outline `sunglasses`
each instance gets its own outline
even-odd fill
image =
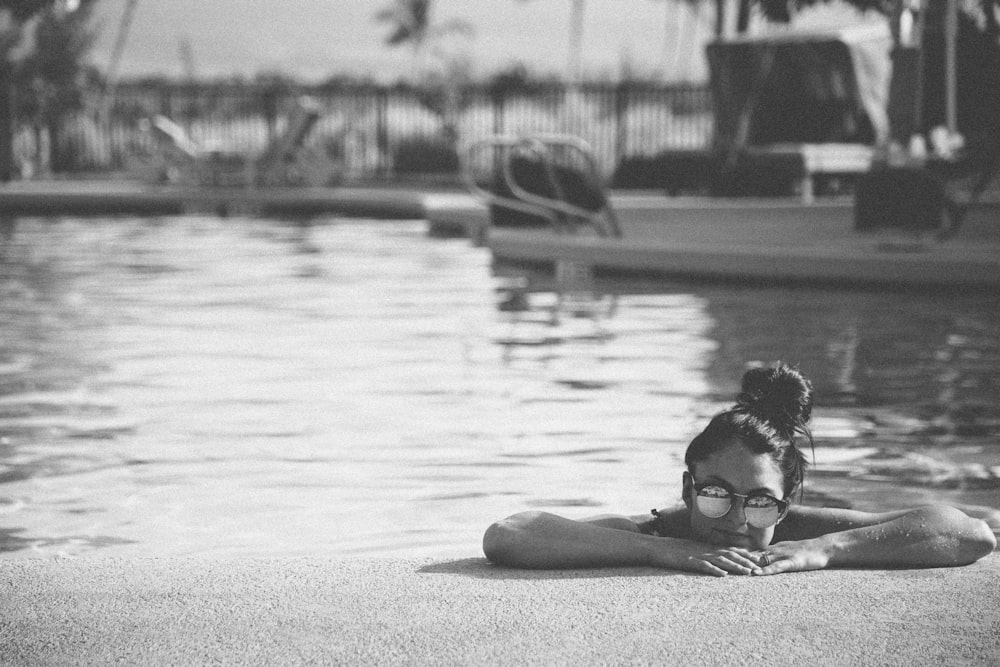
[[[789,504],[787,500],[780,500],[768,494],[757,493],[748,495],[736,494],[717,484],[707,483],[694,485],[697,494],[696,499],[696,505],[699,512],[709,518],[720,518],[726,515],[731,509],[734,498],[742,499],[744,512],[747,522],[757,528],[767,528],[776,524],[783,515]]]

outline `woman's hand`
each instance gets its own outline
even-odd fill
[[[729,574],[746,575],[762,573],[761,566],[762,562],[759,554],[739,547],[715,548],[703,549],[707,546],[692,542],[687,549],[688,553],[683,555],[679,565],[681,569],[717,576],[725,576]]]
[[[818,539],[782,542],[774,544],[763,550],[751,554],[761,567],[752,574],[756,575],[768,575],[792,572],[822,569],[829,565],[830,558],[822,541]]]

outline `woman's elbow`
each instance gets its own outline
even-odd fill
[[[538,520],[540,512],[525,512],[514,515],[490,525],[483,537],[483,552],[487,559],[495,564],[515,566],[520,565],[518,554],[523,550],[522,539],[526,530],[530,530],[531,524]]]
[[[969,520],[972,525],[969,538],[967,540],[967,548],[971,563],[980,559],[996,550],[997,546],[997,540],[995,535],[990,527],[984,520],[971,518]]]
[[[505,556],[507,552],[506,545],[508,540],[507,529],[502,521],[490,525],[484,534],[482,546],[484,554],[488,560],[496,564],[504,564]]]
[[[941,522],[942,526],[950,526],[954,535],[958,538],[958,564],[968,564],[976,561],[992,553],[997,548],[997,540],[989,524],[985,521],[969,516],[957,508],[945,506],[933,506],[925,509],[929,516]]]

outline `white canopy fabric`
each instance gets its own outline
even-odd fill
[[[819,32],[786,32],[713,41],[706,46],[715,106],[715,146],[728,148],[779,143],[850,143],[875,144],[885,139],[889,132],[887,109],[892,66],[891,58],[892,38],[887,24],[865,24]]]

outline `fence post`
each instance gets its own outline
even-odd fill
[[[491,91],[493,126],[493,135],[499,136],[504,134],[505,122],[505,111],[506,93],[502,87],[498,86]],[[493,177],[498,179],[502,179],[503,162],[502,155],[503,151],[494,148],[491,152],[493,164],[491,166]]]
[[[267,129],[267,141],[268,145],[273,144],[277,135],[277,103],[278,91],[273,87],[267,87],[262,91],[261,100],[262,113]]]
[[[387,89],[383,87],[379,87],[376,92],[376,142],[378,159],[377,170],[377,174],[383,177],[388,176],[390,170],[389,137],[387,124],[388,106],[388,93]]]
[[[13,72],[13,68],[6,58],[0,56],[0,182],[7,182],[13,179],[15,171],[14,156],[13,150],[15,126],[14,117],[14,100],[15,92]]]
[[[626,112],[628,105],[628,94],[625,82],[620,82],[616,87],[614,93],[615,123],[616,133],[615,138],[614,167],[615,171],[621,163],[626,149],[626,141],[627,129]]]
[[[504,133],[505,119],[505,93],[498,87],[492,92],[493,120],[493,135],[501,135]]]
[[[172,110],[172,103],[171,86],[164,84],[160,84],[158,88],[158,101],[159,111],[158,113],[172,120],[176,120],[173,115]]]

